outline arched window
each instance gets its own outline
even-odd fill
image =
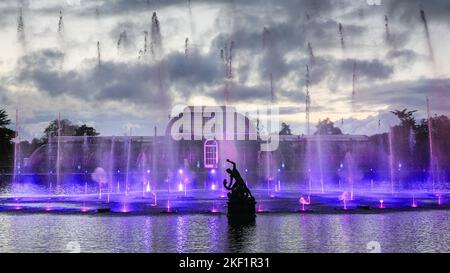
[[[205,168],[216,168],[218,163],[218,145],[216,141],[214,140],[206,140],[204,144],[204,164]]]

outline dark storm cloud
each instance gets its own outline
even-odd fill
[[[141,40],[138,40],[143,36],[144,28],[138,25],[131,21],[123,21],[116,24],[109,33],[110,38],[116,45],[118,41],[121,34],[125,31],[126,35],[126,41],[121,45],[128,49],[132,49],[136,50],[136,45],[140,45]],[[142,39],[142,45],[143,43],[143,37]]]
[[[420,0],[383,0],[383,5],[385,5],[391,18],[397,19],[409,24],[412,23],[420,23],[420,9],[423,9],[426,13],[428,19],[432,21],[435,20],[450,22],[450,17],[448,16],[450,12],[450,1],[446,0],[430,0],[426,1]]]
[[[393,74],[393,70],[392,66],[387,65],[378,60],[356,60],[346,59],[348,60],[338,61],[336,68],[339,72],[336,74],[340,77],[350,77],[347,75],[352,75],[353,71],[353,66],[355,62],[356,65],[356,73],[359,80],[376,80],[387,79]]]
[[[188,96],[193,90],[199,86],[216,84],[223,80],[218,63],[211,60],[212,56],[202,56],[194,51],[187,57],[181,53],[173,53],[168,55],[161,64],[110,62],[103,62],[100,67],[95,65],[95,60],[88,60],[85,64],[85,69],[78,71],[62,71],[58,69],[63,57],[62,53],[56,50],[43,50],[26,55],[21,61],[21,69],[16,81],[26,83],[33,83],[38,90],[53,96],[66,95],[90,101],[126,101],[138,104],[148,104],[158,107],[166,107],[170,100],[168,88],[160,89],[160,79],[163,87],[178,86],[181,92]]]
[[[374,85],[368,88],[364,88],[358,95],[358,103],[366,106],[369,105],[389,105],[391,109],[402,109],[406,107],[423,111],[425,108],[425,103],[426,97],[430,97],[435,104],[434,110],[446,113],[449,113],[448,105],[450,104],[450,100],[447,90],[450,90],[450,78],[445,78],[443,79],[423,79],[410,81],[396,82],[380,85]]]
[[[8,90],[2,86],[0,86],[0,108],[1,108],[9,104],[10,104],[10,100],[8,96],[7,95]]]
[[[416,61],[420,58],[424,58],[424,57],[412,50],[405,49],[403,50],[391,50],[386,54],[386,58],[389,60],[394,60],[402,62],[400,63],[409,64],[413,63]]]
[[[253,86],[242,85],[234,83],[228,86],[229,97],[228,98],[230,103],[267,103],[271,97],[269,88],[263,85]],[[225,85],[223,84],[222,86],[214,88],[209,88],[205,91],[204,95],[213,98],[220,104],[225,102]]]
[[[159,96],[156,82],[157,68],[155,67],[142,64],[132,64],[105,62],[99,67],[95,65],[95,60],[87,61],[87,68],[80,71],[62,71],[57,68],[62,56],[61,52],[54,50],[43,50],[26,55],[22,60],[22,68],[17,79],[18,82],[33,83],[38,91],[47,93],[52,96],[66,95],[88,101],[127,101],[135,103],[148,103],[156,106],[160,105],[153,99]],[[149,79],[153,79],[152,83]]]
[[[345,59],[341,60],[331,56],[321,56],[316,59],[315,64],[310,69],[310,85],[312,88],[316,85],[323,83],[327,84],[329,89],[333,92],[339,90],[339,86],[344,85],[348,85],[352,83],[353,75],[353,64],[356,63],[356,72],[358,81],[367,82],[372,82],[380,80],[388,80],[393,74],[394,70],[392,65],[386,64],[381,61],[376,59],[364,60]],[[299,80],[295,85],[302,87],[306,86],[306,64],[308,63],[306,58],[289,64],[292,71],[298,68]],[[294,100],[294,97],[289,98]]]
[[[196,51],[191,51],[187,57],[181,53],[172,53],[166,57],[169,70],[170,79],[183,86],[189,86],[194,87],[197,85],[211,85],[216,84],[223,79],[223,72],[220,67],[219,56],[214,54],[202,56]]]

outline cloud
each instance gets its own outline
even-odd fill
[[[4,60],[0,81],[0,100],[10,108],[19,101],[33,111],[28,121],[38,124],[54,117],[57,110],[70,112],[74,120],[91,120],[106,133],[124,129],[125,124],[138,124],[142,133],[148,127],[145,120],[166,120],[171,104],[195,101],[225,104],[225,72],[219,51],[233,40],[235,46],[233,54],[233,78],[229,81],[230,104],[267,104],[270,100],[270,73],[272,77],[277,103],[286,108],[286,116],[295,111],[291,105],[305,105],[306,63],[310,65],[310,86],[313,93],[315,113],[340,112],[345,118],[352,114],[348,105],[352,84],[353,64],[356,63],[357,85],[356,109],[382,109],[423,107],[424,95],[437,97],[436,101],[445,101],[441,91],[448,87],[446,80],[430,74],[426,50],[418,46],[423,40],[423,29],[416,30],[420,21],[419,11],[422,6],[426,11],[432,33],[442,33],[441,43],[444,49],[448,39],[445,32],[450,11],[448,1],[384,0],[381,7],[368,7],[365,1],[333,0],[272,1],[260,0],[239,1],[207,0],[191,1],[191,18],[186,0],[165,1],[161,0],[121,0],[105,1],[81,0],[79,6],[63,5],[57,0],[43,0],[30,5],[24,2],[28,42],[26,51],[20,54],[16,52],[17,1],[6,0],[0,3],[0,23],[4,23],[5,39],[9,42],[2,45],[0,59]],[[157,11],[160,19],[165,55],[161,57],[161,62],[155,62],[150,55],[138,61],[138,51],[143,48],[144,39],[143,30],[149,30],[152,11]],[[57,11],[64,9],[66,47],[63,51],[58,48],[56,35],[45,35],[57,22]],[[98,68],[93,46],[97,40],[102,42],[102,65]],[[117,53],[117,40],[123,31],[127,32],[128,43],[124,45],[124,52]],[[270,31],[271,46],[263,49],[262,34],[264,26]],[[384,14],[389,15],[390,29],[390,43],[385,42]],[[338,22],[343,24],[346,50],[340,48]],[[311,65],[307,46],[309,42],[312,46],[316,62]],[[190,37],[189,55],[185,56],[183,49],[185,37]],[[446,55],[436,46],[436,55],[445,62]],[[11,61],[10,55],[18,55],[17,67]],[[191,38],[191,20],[196,31]],[[441,74],[448,74],[448,68],[443,68]],[[445,106],[436,105],[436,109],[445,110]],[[94,15],[97,8],[100,16]]]

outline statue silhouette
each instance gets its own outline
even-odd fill
[[[231,190],[232,192],[227,195],[231,198],[233,198],[234,197],[238,199],[244,199],[253,198],[252,194],[251,193],[239,172],[236,167],[236,163],[228,159],[227,158],[227,162],[231,163],[234,167],[231,169],[227,169],[226,171],[230,176],[230,181],[228,186],[227,181],[228,180],[224,179],[224,186],[227,190]],[[235,180],[234,184],[233,185],[233,180]]]
[[[223,182],[225,188],[230,191],[232,191],[228,193],[228,213],[233,215],[238,214],[249,214],[254,215],[255,211],[255,199],[252,194],[236,167],[236,163],[228,159],[227,158],[227,162],[231,163],[233,167],[232,169],[227,169],[226,172],[230,175],[229,184],[225,178]]]

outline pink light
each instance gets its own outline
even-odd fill
[[[411,207],[415,208],[419,207],[418,206],[416,202],[415,197],[413,194],[413,198]]]
[[[178,188],[179,191],[183,191],[184,187],[182,183],[179,183]]]
[[[299,199],[299,202],[302,206],[302,211],[305,211],[305,205],[310,205],[310,200],[307,201],[303,196]]]
[[[21,210],[22,208],[18,206],[14,208],[16,209],[14,210]]]
[[[349,193],[345,192],[339,197],[339,200],[343,201],[343,204],[344,210],[347,210],[347,204],[346,202],[348,198],[348,194]]]
[[[265,211],[262,209],[260,203],[257,208],[257,212],[258,212],[260,213]]]
[[[180,168],[178,172],[180,173],[178,174],[183,174],[183,170],[181,169]]]
[[[88,208],[84,207],[82,207],[81,210],[81,212],[88,212]]]
[[[441,206],[442,205],[442,201],[441,196],[440,194],[437,195],[438,199],[438,205]]]
[[[215,169],[212,169],[211,172],[211,174],[215,174],[216,173]]]
[[[51,207],[47,207],[46,206],[45,211],[51,211],[53,209]]]
[[[219,211],[217,209],[213,207],[211,211],[212,213],[216,213]]]
[[[214,184],[211,185],[211,190],[216,190],[216,185]]]
[[[380,204],[379,208],[382,209],[384,208],[383,203],[384,205],[384,200],[380,200],[380,202],[379,200]]]
[[[124,213],[128,213],[129,211],[129,210],[126,206],[125,204],[124,204],[120,211],[120,212]]]

